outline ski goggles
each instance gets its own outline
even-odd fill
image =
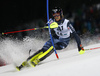
[[[60,16],[60,13],[57,13],[53,14],[53,17],[57,17]]]

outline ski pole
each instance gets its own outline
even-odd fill
[[[87,52],[87,50],[91,50],[100,49],[100,47],[94,47],[96,48],[85,49]]]
[[[51,33],[50,26],[49,22],[48,25],[49,28],[48,28],[51,40],[53,46],[57,59],[59,59],[58,55],[55,48],[54,44]],[[48,5],[49,1],[48,3],[49,0],[47,0],[47,21],[49,21],[49,9]]]
[[[48,28],[48,26],[44,26],[46,27],[35,28],[23,30],[21,30],[9,32],[2,33],[2,35],[7,34],[15,33],[27,31],[36,30],[41,29]],[[59,25],[55,22],[53,22],[50,26],[50,28],[57,28],[58,26]]]

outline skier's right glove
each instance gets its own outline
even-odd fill
[[[81,44],[80,47],[79,54],[84,54],[85,52],[85,50],[82,46]]]

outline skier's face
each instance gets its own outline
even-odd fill
[[[56,13],[54,14],[53,15],[53,16],[57,22],[58,21],[60,20],[60,13]]]

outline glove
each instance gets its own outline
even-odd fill
[[[83,48],[81,44],[80,47],[79,54],[84,54],[85,52],[84,48]]]

